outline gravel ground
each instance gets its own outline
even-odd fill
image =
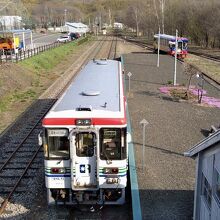
[[[159,92],[158,88],[166,84],[168,80],[172,80],[172,57],[165,56],[161,57],[161,66],[159,69],[155,68],[156,62],[156,57],[152,54],[142,53],[146,51],[128,43],[121,42],[118,46],[118,54],[125,54],[125,64],[126,72],[132,72],[131,89],[128,100],[129,109],[132,122],[133,135],[133,139],[135,146],[139,183],[143,216],[144,219],[190,219],[192,215],[193,203],[193,190],[194,184],[195,162],[188,158],[182,156],[183,152],[185,151],[203,137],[200,129],[209,129],[211,124],[215,124],[216,120],[220,115],[219,109],[199,106],[190,104],[186,102],[180,102],[174,101],[169,97]],[[14,205],[13,200],[7,215],[1,216],[1,219],[42,219],[46,220],[57,219],[77,219],[72,217],[76,209],[70,210],[65,207],[47,207],[46,194],[44,179],[43,164],[37,171],[38,180],[33,179],[33,183],[36,187],[24,194],[17,194],[21,202]],[[146,145],[146,164],[144,176],[141,169],[142,128],[139,123],[144,117],[151,123],[147,126]],[[96,212],[93,219],[105,219],[105,217]],[[12,209],[14,213],[20,213],[13,216],[10,212]],[[182,70],[182,66],[178,65],[178,72]],[[185,82],[186,78],[181,75],[181,80]],[[212,88],[212,94],[216,94],[216,90]],[[121,216],[116,207],[115,212]],[[176,81],[180,82],[179,74]],[[85,215],[83,219],[87,219]],[[123,219],[122,217],[117,219]]]
[[[21,182],[21,191],[24,191],[22,187],[27,187],[29,188],[28,192],[15,194],[6,209],[6,212],[2,215],[1,215],[0,219],[5,219],[16,220],[25,219],[29,220],[36,219],[50,220],[54,219],[80,219],[74,216],[76,215],[79,216],[81,215],[81,219],[88,219],[88,210],[84,210],[83,215],[77,208],[60,206],[61,207],[48,207],[46,197],[46,192],[44,176],[43,155],[42,151],[39,156],[41,161],[40,166],[38,162],[32,166],[35,167],[37,163],[39,170],[33,169],[27,174],[34,172],[35,174],[33,178],[26,181],[25,180]],[[0,141],[2,145],[0,149],[0,163],[4,158],[6,151],[11,151],[13,144],[17,142],[17,138],[18,138],[24,133],[22,125],[22,118],[29,118],[33,112],[33,110],[38,108],[37,105],[44,106],[44,104],[41,103],[50,99],[45,98],[51,96],[51,92],[45,92],[41,97],[41,99],[28,109],[28,112],[25,112],[22,117],[17,120],[14,125],[5,131],[7,135],[2,135]],[[92,215],[92,219],[106,219],[106,214],[110,217],[107,219],[115,219],[115,215],[117,214],[118,219],[128,219],[130,209],[129,204],[126,204],[124,208],[116,207],[113,208],[115,212],[113,214],[111,207],[105,209],[101,212],[98,211],[93,214],[91,212],[89,215],[89,219]],[[118,54],[135,51],[138,50],[136,46],[132,46],[125,43],[119,43],[118,48]],[[76,64],[70,66],[67,72],[72,72],[73,70],[78,68],[79,64],[83,59],[79,57],[80,62]],[[59,87],[62,81],[63,84],[63,76],[54,84],[55,87],[58,83]],[[81,52],[83,53],[88,53],[88,49]],[[125,217],[125,210],[127,210],[127,213]],[[1,203],[2,198],[0,198]],[[92,47],[89,49],[93,49]]]
[[[164,86],[171,80],[173,80],[174,64],[173,58],[165,55],[160,57],[160,67],[156,68],[157,58],[155,54],[140,53],[124,55],[125,69],[126,73],[131,72],[131,90],[128,96],[128,104],[132,127],[132,134],[135,150],[137,171],[142,212],[143,219],[166,220],[178,219],[179,220],[192,219],[193,211],[193,194],[195,178],[195,161],[182,155],[186,151],[199,141],[204,138],[203,134],[209,129],[211,125],[216,125],[220,116],[220,109],[216,108],[206,107],[186,102],[175,100],[167,95],[160,93],[159,88]],[[149,123],[146,128],[145,155],[144,153],[145,163],[144,173],[142,171],[142,159],[143,129],[140,123],[141,119],[146,119]],[[183,71],[183,66],[178,62],[177,71],[177,84],[186,84],[187,78]],[[219,90],[211,87],[208,83],[205,83],[205,89],[215,97],[219,97]],[[194,78],[193,82],[196,82]]]

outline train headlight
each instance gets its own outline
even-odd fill
[[[104,172],[103,170],[104,174],[118,174],[118,168],[113,168],[108,167],[104,168]]]
[[[65,168],[51,168],[51,173],[62,174],[66,173],[66,172]]]
[[[104,173],[106,174],[110,174],[111,172],[111,168],[104,168]]]
[[[112,168],[112,174],[118,174],[118,168]]]
[[[59,173],[63,173],[62,174],[66,173],[66,172],[65,168],[59,168]]]

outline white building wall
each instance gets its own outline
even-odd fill
[[[201,200],[200,213],[199,220],[210,220],[210,213],[209,209],[206,204],[203,198],[201,196]]]
[[[195,220],[220,220],[220,201],[217,196],[216,193],[216,186],[217,180],[215,170],[217,170],[220,174],[220,144],[214,146],[205,152],[202,152],[202,156],[200,157],[199,158],[200,162],[197,162],[201,165],[198,169],[200,174],[202,174],[205,176],[211,187],[211,205],[208,209],[207,202],[202,194],[202,180],[201,175],[198,175],[199,179],[197,181],[197,185],[196,187],[197,193],[195,194],[197,198],[196,202],[196,208],[194,211],[198,212],[195,216]]]
[[[202,163],[202,171],[204,175],[207,179],[211,186],[212,184],[213,168],[213,163],[214,155],[212,155],[208,157],[204,157]]]
[[[22,18],[19,16],[0,16],[0,29],[3,30],[8,30],[21,29],[23,24],[22,22]]]
[[[211,216],[211,220],[219,220],[220,218],[220,208],[218,203],[217,203],[215,198],[213,196],[212,199],[212,203]]]

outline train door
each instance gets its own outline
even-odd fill
[[[72,145],[73,149],[72,154],[72,188],[77,190],[84,189],[93,189],[97,188],[97,155],[96,151],[97,151],[96,143],[97,135],[95,132],[87,131],[77,131],[73,133],[72,138]]]

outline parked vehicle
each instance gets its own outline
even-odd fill
[[[71,39],[69,36],[59,36],[61,37],[57,38],[57,42],[61,42],[64,43],[72,40]]]
[[[70,36],[71,40],[77,39],[81,36],[80,35],[79,33],[72,33],[72,32],[68,34]]]

